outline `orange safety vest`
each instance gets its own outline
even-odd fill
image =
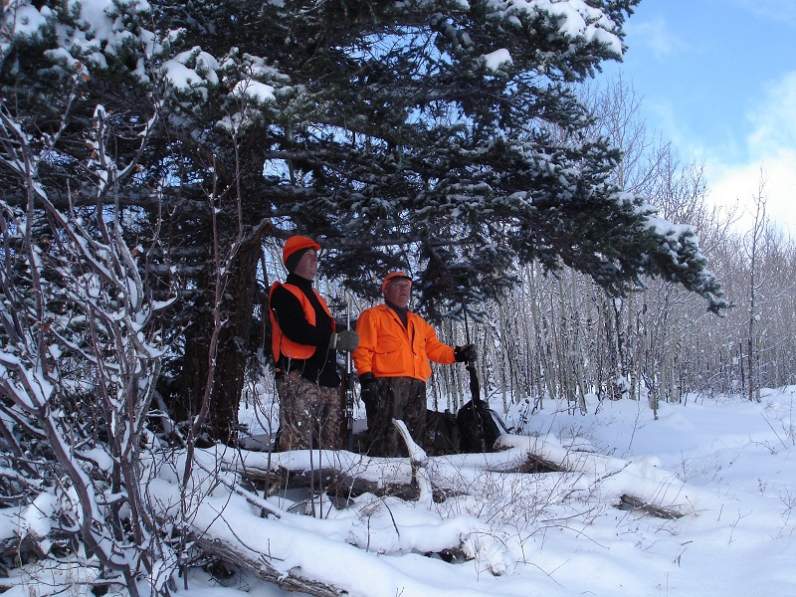
[[[272,350],[275,362],[279,361],[281,354],[293,359],[307,360],[316,353],[316,346],[301,344],[290,339],[282,332],[273,309],[269,309],[269,313],[272,330]],[[316,315],[312,304],[309,299],[299,287],[293,284],[274,282],[269,291],[269,305],[274,291],[280,287],[288,291],[297,299],[301,306],[306,320],[311,326],[316,326]],[[335,330],[335,321],[330,312],[327,304],[317,290],[313,290],[320,304],[332,322],[332,330]]]
[[[357,333],[359,337],[359,345],[352,355],[358,374],[372,373],[376,377],[409,377],[426,382],[431,375],[429,359],[441,364],[450,364],[455,362],[454,351],[452,347],[440,341],[431,325],[418,315],[409,311],[407,315],[407,326],[404,327],[398,315],[387,305],[383,304],[364,311],[357,320]]]

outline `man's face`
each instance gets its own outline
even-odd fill
[[[307,280],[313,281],[317,272],[317,253],[313,250],[307,250],[302,256],[294,270],[295,274]]]
[[[410,280],[403,278],[399,278],[389,283],[384,290],[384,294],[386,301],[391,303],[397,307],[404,308],[408,306],[411,294],[411,288],[412,284]]]

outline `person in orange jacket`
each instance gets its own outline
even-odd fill
[[[426,383],[431,375],[430,360],[444,365],[476,359],[475,347],[471,344],[454,348],[440,341],[434,329],[421,317],[408,309],[411,294],[412,280],[405,272],[390,272],[384,279],[381,288],[385,303],[361,312],[356,328],[360,343],[352,355],[361,386],[366,409],[370,445],[368,454],[380,456],[398,456],[406,453],[404,446],[392,423],[393,418],[403,420],[417,443],[424,446],[426,433]]]
[[[295,235],[287,239],[283,248],[283,262],[289,273],[285,283],[275,282],[271,287],[269,295],[272,349],[275,364],[277,392],[280,402],[280,425],[278,450],[319,448],[336,449],[342,448],[343,438],[341,434],[343,417],[335,350],[351,352],[357,343],[356,333],[348,330],[339,331],[325,300],[311,285],[317,273],[317,254],[321,245],[307,236]]]

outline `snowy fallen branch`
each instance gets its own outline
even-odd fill
[[[645,513],[658,518],[667,519],[675,519],[682,518],[685,514],[673,509],[669,509],[651,504],[645,503],[632,496],[622,495],[619,502],[616,506],[618,509]]]
[[[219,447],[196,451],[192,480],[194,492],[205,496],[197,505],[188,530],[197,548],[204,552],[285,588],[326,595],[341,594],[394,595],[395,586],[407,586],[407,578],[395,579],[388,558],[411,554],[424,555],[429,562],[474,560],[479,568],[496,576],[508,573],[525,557],[519,529],[565,524],[566,517],[586,516],[597,504],[619,506],[666,519],[680,517],[695,498],[678,479],[648,462],[633,462],[597,454],[584,444],[566,446],[550,437],[502,436],[498,442],[501,452],[428,457],[399,420],[396,424],[407,445],[410,458],[375,458],[343,451],[295,451],[269,454]],[[179,478],[163,475],[149,486],[162,510],[159,515],[167,520],[179,505]],[[386,578],[381,588],[363,584],[360,577],[371,578]],[[335,553],[334,564],[313,555],[320,553]],[[307,501],[300,496],[310,483],[320,494],[304,491]],[[246,489],[246,483],[254,481],[262,491]]]
[[[337,588],[328,584],[300,577],[300,569],[290,570],[286,573],[279,570],[270,564],[267,557],[244,548],[239,541],[217,537],[210,539],[205,532],[196,537],[196,544],[204,553],[213,555],[233,566],[243,568],[257,577],[288,591],[298,591],[322,597],[332,597],[347,593],[342,589]]]
[[[586,495],[597,486],[614,505],[633,503],[638,505],[633,509],[666,518],[678,517],[694,511],[695,497],[675,476],[647,462],[632,462],[595,453],[582,446],[564,446],[553,438],[504,435],[497,440],[499,451],[485,454],[467,454],[427,457],[425,463],[434,501],[441,502],[452,497],[483,494],[491,487],[526,483],[529,493],[544,493],[550,501],[561,502],[577,494]],[[418,487],[413,481],[413,465],[405,459],[368,457],[343,451],[322,451],[323,469],[313,471],[307,451],[268,454],[244,451],[222,457],[224,467],[257,482],[266,482],[273,492],[280,488],[307,487],[311,478],[317,487],[324,486],[337,495],[355,497],[364,493],[408,499],[419,499]]]

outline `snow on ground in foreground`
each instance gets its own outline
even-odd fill
[[[452,565],[417,553],[379,555],[345,544],[345,534],[320,538],[312,558],[322,558],[326,569],[344,570],[344,575],[366,575],[356,586],[374,588],[360,594],[425,595],[435,594],[580,596],[585,595],[608,596],[796,596],[796,466],[796,387],[764,391],[760,405],[735,397],[691,398],[686,406],[661,403],[657,422],[647,404],[628,401],[590,403],[588,416],[567,414],[565,405],[547,402],[544,410],[531,416],[523,432],[561,441],[560,445],[589,445],[598,452],[675,475],[697,497],[691,513],[676,521],[615,509],[600,486],[565,503],[544,503],[551,494],[543,482],[537,495],[516,495],[516,511],[494,512],[490,503],[512,503],[490,496],[451,499],[434,514],[444,517],[470,515],[477,506],[483,507],[483,522],[498,530],[494,536],[510,545],[506,552],[518,560],[501,577],[490,574],[483,558]],[[195,579],[204,597],[235,597],[237,586],[256,595],[280,594],[250,579],[214,590],[212,578]],[[397,517],[406,514],[397,506]]]
[[[562,566],[553,576],[562,585],[560,595],[599,594],[734,596],[796,595],[796,569],[792,566],[796,552],[796,473],[794,444],[796,440],[796,387],[764,391],[761,405],[737,398],[700,399],[685,406],[662,404],[657,422],[645,404],[629,402],[603,403],[597,415],[571,416],[548,409],[533,416],[526,431],[551,434],[564,438],[582,434],[601,452],[632,460],[653,459],[690,486],[696,486],[714,495],[713,503],[678,521],[658,521],[610,511],[586,529],[580,541],[560,531],[539,550],[535,561],[547,570]]]

